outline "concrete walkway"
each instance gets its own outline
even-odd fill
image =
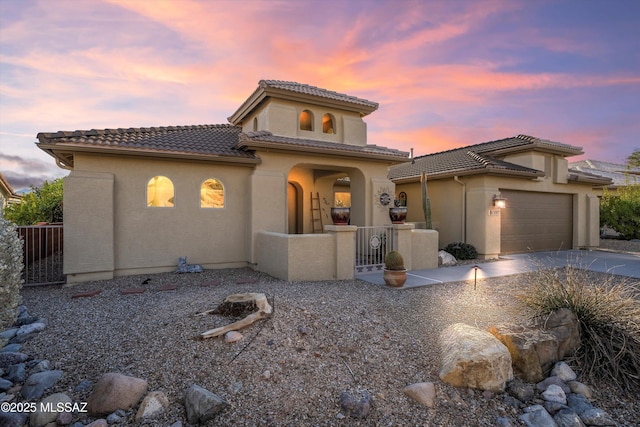
[[[550,268],[571,265],[581,269],[599,272],[603,272],[640,279],[640,256],[632,254],[594,250],[595,251],[579,250],[567,250],[563,251],[542,252],[523,254],[517,254],[500,257],[500,261],[488,262],[478,264],[477,279],[504,276],[534,271],[544,267]],[[473,280],[475,271],[474,265],[461,265],[463,266],[444,267],[433,269],[407,271],[407,280],[403,288],[409,288],[429,285],[431,284]],[[381,272],[355,276],[359,279],[376,284],[385,285]]]

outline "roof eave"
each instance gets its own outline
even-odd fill
[[[257,149],[263,149],[286,152],[299,152],[310,153],[331,156],[347,157],[391,162],[394,164],[399,164],[411,161],[412,160],[408,157],[409,153],[404,153],[406,157],[400,155],[396,155],[379,153],[370,153],[359,151],[351,151],[335,149],[324,147],[302,146],[265,141],[248,140],[244,139],[238,143],[237,148],[254,150]]]
[[[530,144],[488,151],[482,153],[483,155],[500,156],[511,154],[516,154],[529,151],[536,151],[559,155],[564,157],[568,157],[585,154],[584,153],[581,148],[577,147],[574,148],[554,146],[547,144],[534,142]]]
[[[482,175],[494,175],[505,176],[522,179],[536,179],[545,176],[544,172],[539,171],[533,172],[507,170],[501,169],[481,168],[483,169],[457,170],[449,171],[432,174],[427,174],[427,180],[436,180],[445,179],[463,176]],[[390,180],[397,184],[402,184],[415,182],[419,182],[421,178],[419,175],[406,177],[392,178]]]
[[[64,144],[50,144],[38,143],[37,146],[58,160],[62,161],[66,165],[73,168],[73,155],[76,153],[84,153],[118,155],[157,158],[191,160],[221,163],[231,163],[250,167],[255,165],[261,163],[261,158],[256,158],[238,157],[212,154],[194,153],[189,153],[173,151],[146,150],[117,147],[89,147]]]

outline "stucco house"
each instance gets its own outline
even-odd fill
[[[408,207],[407,221],[424,222],[421,200],[420,174],[426,171],[428,193],[431,203],[433,227],[439,231],[439,248],[454,242],[465,242],[474,245],[483,258],[494,258],[501,254],[597,247],[599,243],[599,201],[592,187],[611,184],[610,178],[568,169],[568,157],[583,154],[580,147],[524,135],[512,137],[418,157],[413,162],[390,167],[389,177],[396,185],[396,193],[402,193]]]
[[[229,118],[229,124],[91,130],[37,134],[38,147],[53,156],[59,166],[71,172],[64,182],[64,269],[68,283],[111,278],[115,275],[145,274],[175,270],[179,257],[186,256],[189,263],[209,268],[251,267],[287,280],[343,279],[354,276],[355,233],[357,228],[389,223],[388,207],[380,203],[380,194],[393,194],[394,185],[387,176],[389,166],[409,161],[408,152],[367,144],[367,128],[363,118],[379,108],[375,102],[299,83],[262,79],[256,89]],[[414,230],[409,224],[395,228],[396,242],[406,255],[409,269],[437,265],[437,234]],[[332,226],[328,210],[338,199],[351,205],[351,223],[346,226]],[[414,260],[411,255],[412,248],[414,253],[425,255]]]

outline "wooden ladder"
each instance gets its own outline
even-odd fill
[[[312,191],[311,196],[311,216],[313,228],[313,233],[323,233],[323,228],[321,210],[320,204],[319,193],[316,193],[315,198]]]

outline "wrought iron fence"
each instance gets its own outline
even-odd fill
[[[28,226],[22,226],[18,227],[18,232],[24,243],[23,254],[24,265],[23,276],[25,286],[48,285],[65,283],[65,277],[63,273],[63,224],[46,224],[48,225]]]
[[[384,258],[387,252],[396,248],[392,226],[370,226],[368,227],[358,227],[356,234],[356,256],[355,275],[366,274],[374,272],[382,272],[384,265]]]

